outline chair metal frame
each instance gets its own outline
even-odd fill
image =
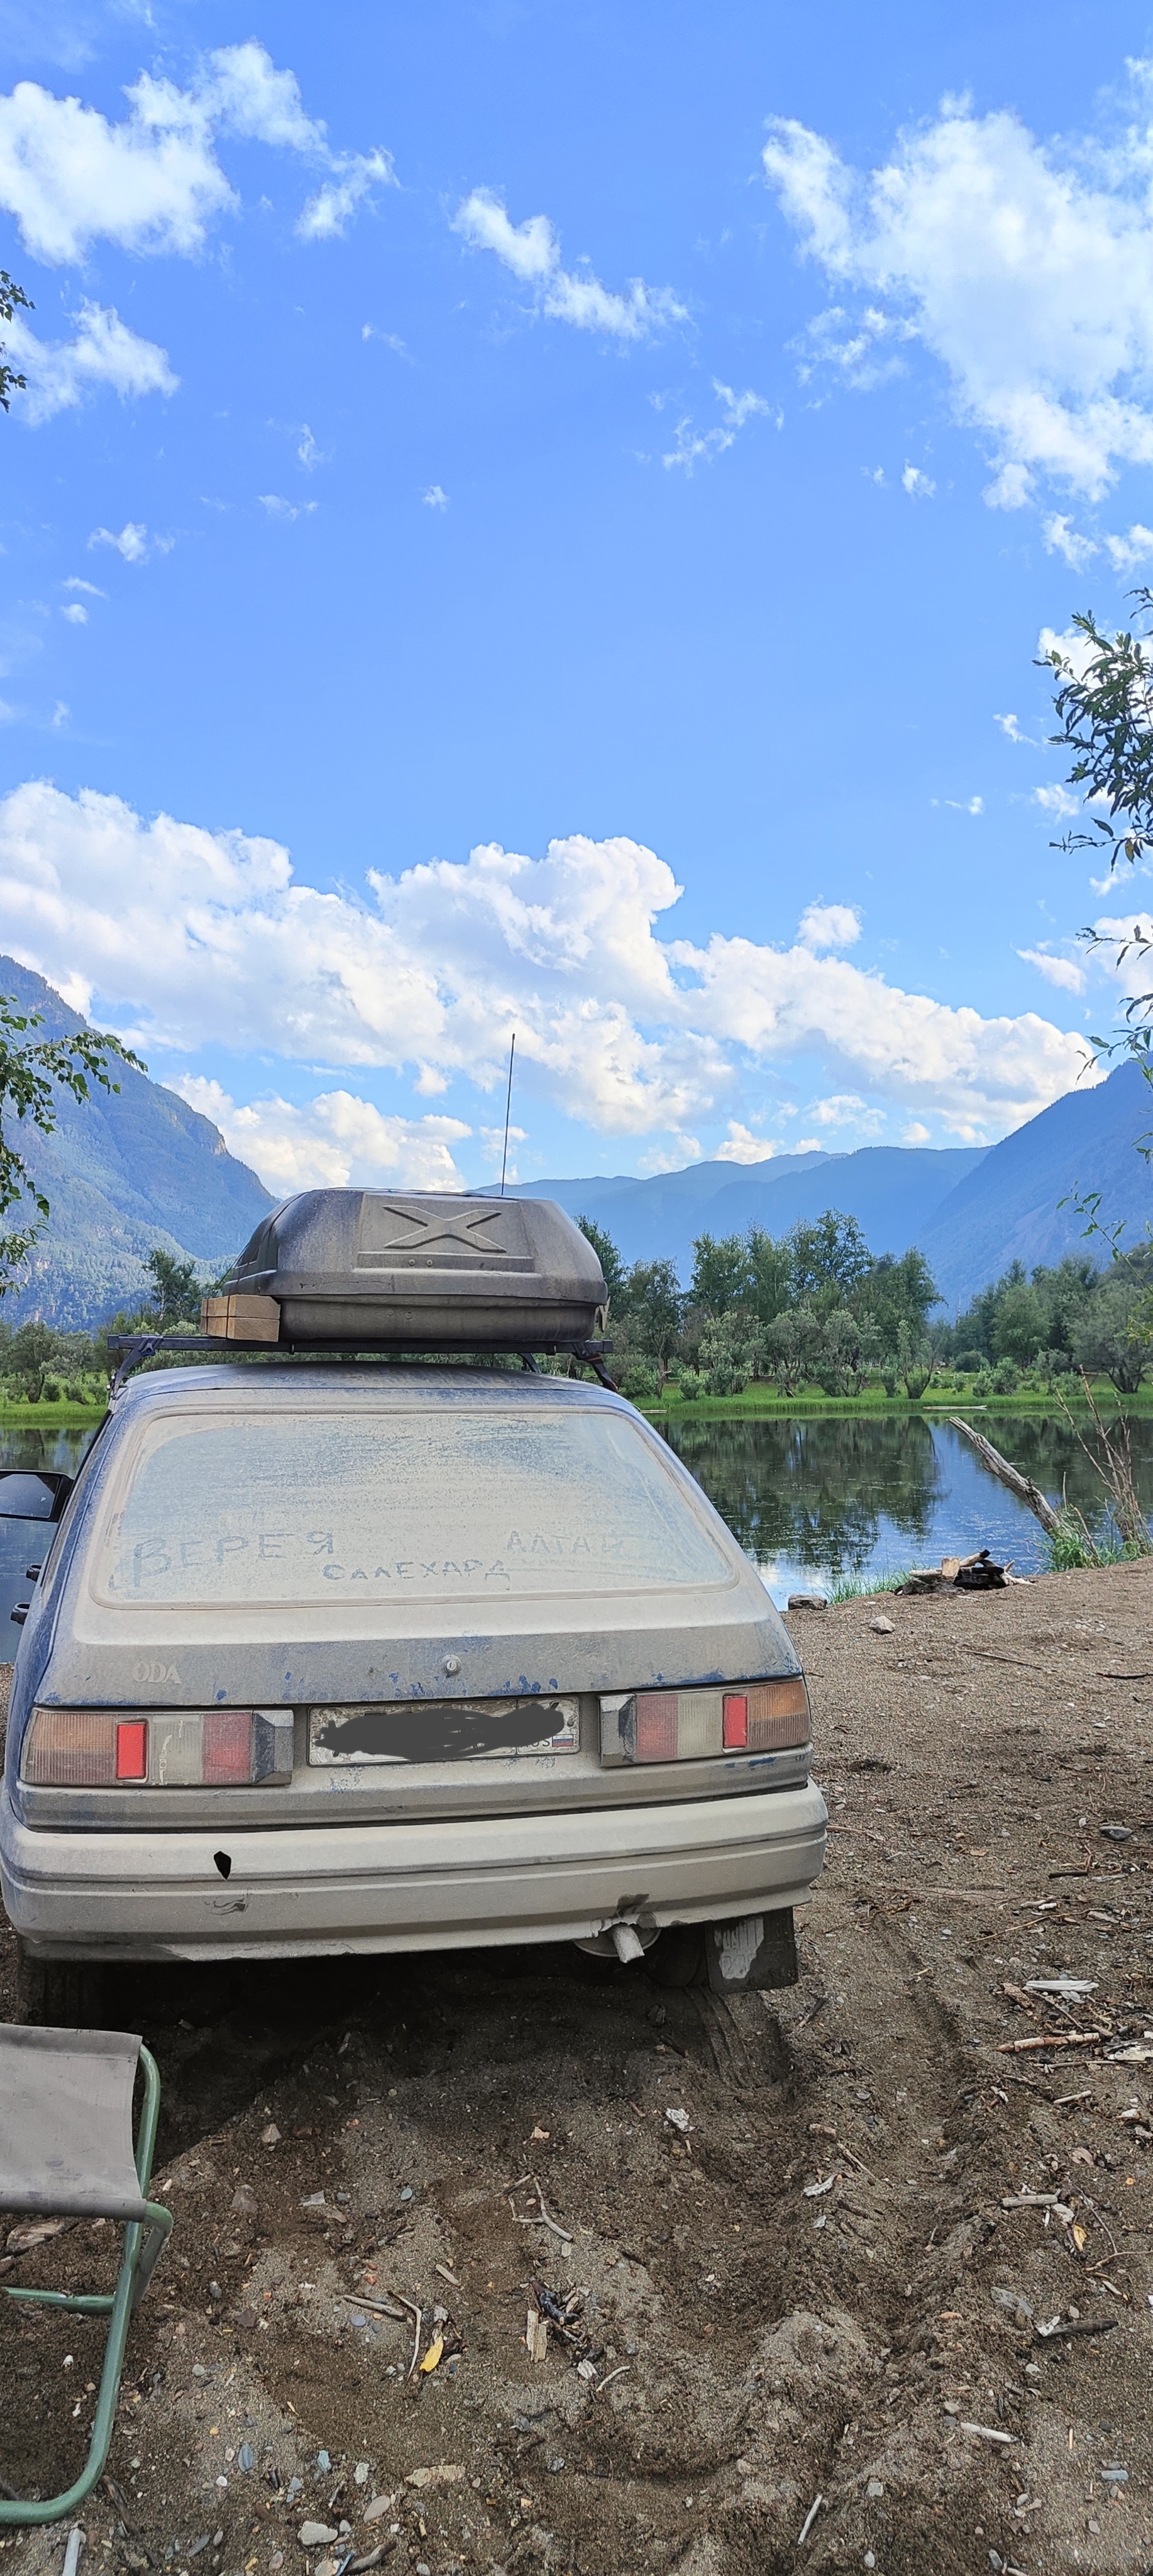
[[[114,2294],[75,2294],[5,2284],[5,2296],[20,2303],[87,2315],[108,2315],[110,2323],[87,2460],[82,2473],[66,2491],[45,2500],[0,2499],[0,2526],[42,2526],[65,2518],[86,2498],[103,2473],[110,2448],[130,2320],[147,2288],[154,2266],[173,2226],[173,2213],[148,2198],[161,2095],[159,2070],[150,2051],[141,2044],[138,2061],[144,2080],[144,2097],[134,2151],[137,2176],[147,2211],[147,2222],[127,2222],[123,2256]]]

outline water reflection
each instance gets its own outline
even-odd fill
[[[985,1545],[1027,1574],[1045,1561],[1039,1526],[1022,1504],[994,1479],[953,1426],[917,1415],[706,1420],[679,1413],[668,1417],[661,1427],[762,1572],[776,1600],[819,1579],[825,1588],[846,1577],[863,1579]],[[1102,1509],[1102,1489],[1070,1425],[1062,1418],[995,1416],[977,1423],[1057,1503],[1063,1491],[1093,1523]],[[1153,1419],[1131,1421],[1138,1484],[1147,1508],[1153,1508]]]
[[[11,1621],[12,1608],[29,1600],[32,1587],[26,1568],[44,1559],[50,1530],[42,1521],[0,1519],[0,1662],[13,1658],[19,1629]],[[44,1468],[74,1476],[93,1439],[96,1425],[44,1431],[33,1427],[0,1429],[0,1468],[25,1470]]]

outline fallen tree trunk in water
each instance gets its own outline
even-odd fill
[[[1005,1459],[982,1434],[958,1417],[950,1417],[951,1424],[970,1441],[992,1474],[1020,1499],[1034,1514],[1048,1533],[1055,1534],[1061,1526],[1060,1516],[1034,1482]]]

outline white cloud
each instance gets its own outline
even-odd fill
[[[1071,816],[1079,810],[1078,801],[1064,786],[1058,783],[1039,786],[1032,793],[1032,801],[1049,814],[1059,818]]]
[[[781,426],[781,417],[766,400],[749,390],[739,394],[714,378],[713,390],[723,407],[723,422],[703,432],[697,431],[689,415],[678,421],[675,434],[676,445],[661,458],[665,467],[683,466],[689,474],[698,460],[711,461],[732,446],[738,433],[750,418],[761,415],[775,418],[777,426]]]
[[[930,1145],[932,1141],[931,1130],[922,1122],[914,1120],[909,1123],[903,1131],[902,1142],[906,1147],[917,1147]]]
[[[1012,713],[994,714],[993,720],[1002,730],[1008,740],[1015,744],[1031,744],[1031,747],[1038,747],[1022,732],[1016,715]]]
[[[901,476],[902,487],[911,499],[928,499],[934,497],[936,492],[936,482],[919,468],[910,463],[906,463]]]
[[[947,808],[975,818],[982,816],[984,809],[983,796],[975,795],[964,801],[947,798],[942,800]]]
[[[830,142],[794,120],[773,120],[764,154],[765,173],[804,249],[837,284],[883,300],[882,318],[903,321],[947,371],[956,415],[993,443],[995,479],[987,497],[997,506],[1018,507],[1050,476],[1095,499],[1107,488],[1122,464],[1153,462],[1153,415],[1147,398],[1153,371],[1153,241],[1148,196],[1152,159],[1148,65],[1131,65],[1137,95],[1135,120],[1124,135],[1107,141],[1091,136],[1048,147],[1008,110],[978,117],[964,101],[946,100],[935,119],[900,134],[885,164],[865,174],[846,165]]]
[[[101,526],[91,532],[88,542],[89,548],[106,545],[115,549],[127,563],[142,564],[147,558],[149,549],[147,527],[142,523],[127,522],[121,532],[115,533]]]
[[[392,155],[381,149],[361,155],[346,156],[337,164],[340,175],[326,182],[306,203],[297,222],[296,231],[302,239],[313,241],[329,240],[342,237],[353,217],[377,185],[397,185]]]
[[[865,1133],[876,1133],[884,1123],[882,1113],[868,1104],[859,1094],[850,1092],[831,1096],[811,1103],[807,1112],[821,1127],[836,1126],[849,1126]]]
[[[293,522],[302,515],[308,515],[316,511],[319,505],[313,500],[295,504],[285,497],[277,494],[263,494],[258,496],[261,505],[271,519],[286,522]]]
[[[731,1120],[728,1125],[726,1140],[716,1150],[714,1159],[741,1165],[750,1165],[771,1159],[782,1150],[779,1141],[768,1141],[755,1135],[741,1121]]]
[[[106,598],[108,594],[94,584],[79,576],[68,576],[61,585],[67,590],[80,593],[93,598]]]
[[[370,322],[362,324],[361,333],[362,341],[379,340],[396,354],[413,363],[410,353],[402,338],[395,334],[386,333]]]
[[[640,279],[630,280],[625,294],[607,288],[590,272],[579,276],[561,267],[559,240],[549,219],[542,213],[514,226],[502,201],[493,192],[480,187],[461,202],[452,221],[453,227],[473,249],[492,252],[521,283],[534,288],[539,309],[547,316],[624,339],[639,339],[670,321],[687,319],[687,311],[669,289],[652,290]]]
[[[88,621],[88,610],[80,601],[73,601],[62,606],[61,613],[64,618],[75,625],[85,625]]]
[[[1103,542],[1115,570],[1121,573],[1130,571],[1153,556],[1153,530],[1136,521],[1125,535],[1107,534]]]
[[[1043,949],[1020,949],[1016,952],[1022,960],[1036,968],[1045,979],[1055,988],[1077,994],[1084,992],[1086,981],[1084,970],[1071,959],[1052,955]]]
[[[305,470],[312,471],[318,466],[331,461],[327,453],[320,448],[308,424],[304,424],[301,429],[297,451],[298,461]]]
[[[1039,632],[1037,652],[1039,660],[1053,662],[1056,656],[1079,679],[1084,678],[1094,660],[1097,649],[1081,629],[1070,628],[1060,633],[1046,626]]]
[[[702,944],[658,936],[657,920],[680,896],[668,865],[636,841],[572,836],[552,842],[540,860],[483,844],[463,862],[429,861],[392,878],[370,870],[363,896],[294,883],[289,854],[275,842],[159,818],[146,822],[118,798],[31,781],[0,799],[0,905],[8,950],[53,981],[79,977],[99,999],[100,1016],[135,1037],[146,1057],[217,1043],[327,1067],[423,1068],[500,1093],[511,1026],[517,1029],[518,1078],[528,1091],[609,1136],[682,1135],[739,1115],[745,1086],[772,1064],[818,1057],[829,1087],[938,1118],[975,1141],[1017,1124],[1081,1079],[1082,1040],[1031,1013],[991,1019],[903,989],[802,941],[786,950],[716,932]]]
[[[438,482],[427,487],[422,496],[423,504],[439,512],[445,512],[449,506],[449,498]]]
[[[1121,993],[1130,998],[1147,993],[1150,982],[1150,947],[1153,943],[1153,920],[1147,913],[1120,917],[1100,916],[1094,923],[1094,933],[1106,943],[1097,963],[1116,958],[1118,943],[1128,945],[1128,952],[1114,968]],[[1103,880],[1096,888],[1097,892],[1115,891],[1109,880]]]
[[[155,393],[173,395],[179,383],[164,349],[132,332],[115,310],[84,302],[75,316],[76,332],[71,340],[53,343],[40,341],[19,315],[3,329],[10,358],[28,378],[28,394],[21,407],[21,418],[34,427],[65,409],[76,407],[86,393],[106,386],[125,400]]]
[[[0,205],[16,219],[26,251],[46,263],[78,262],[100,238],[130,250],[193,255],[202,248],[212,219],[237,206],[237,196],[216,155],[217,136],[228,135],[299,153],[326,166],[335,180],[306,206],[298,228],[313,239],[340,231],[372,186],[393,177],[388,154],[338,155],[329,148],[323,123],[306,117],[294,73],[277,70],[263,46],[252,40],[212,52],[188,90],[145,72],[125,91],[129,112],[116,123],[74,97],[59,99],[35,82],[23,81],[0,100]]]
[[[217,1081],[183,1074],[170,1080],[169,1087],[218,1126],[230,1151],[255,1169],[271,1190],[287,1192],[309,1187],[383,1184],[412,1189],[460,1189],[464,1184],[453,1158],[453,1147],[472,1133],[469,1127],[457,1119],[431,1115],[416,1119],[382,1113],[374,1104],[343,1089],[320,1094],[304,1105],[292,1105],[273,1093],[239,1106]]]
[[[1044,522],[1042,530],[1043,540],[1047,551],[1059,553],[1071,568],[1080,570],[1099,553],[1099,546],[1095,541],[1075,531],[1068,515],[1053,514]]]
[[[811,903],[803,912],[798,927],[798,939],[801,945],[815,952],[852,946],[860,938],[862,927],[861,917],[856,907],[837,904]]]

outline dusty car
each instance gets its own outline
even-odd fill
[[[754,1567],[659,1433],[615,1392],[490,1351],[486,1365],[454,1356],[444,1317],[472,1279],[465,1252],[435,1317],[450,1354],[432,1362],[361,1351],[394,1292],[375,1266],[370,1305],[340,1307],[343,1358],[323,1342],[315,1310],[271,1339],[290,1286],[325,1275],[284,1261],[282,1240],[222,1320],[250,1343],[225,1363],[171,1368],[129,1380],[75,1480],[42,1479],[48,1542],[17,1648],[0,1824],[0,1886],[22,1950],[25,2010],[60,2010],[69,1993],[67,1963],[288,1957],[565,1940],[626,1960],[654,1947],[665,1974],[732,1985],[789,1981],[793,1906],[810,1894],[823,1860],[825,1809],[812,1780],[808,1697],[796,1654]],[[515,1331],[525,1336],[527,1263],[521,1258]],[[427,1298],[437,1258],[426,1253],[417,1288]],[[565,1311],[596,1320],[586,1261],[583,1308]],[[490,1339],[500,1300],[487,1273]],[[547,1315],[530,1329],[547,1346]]]

